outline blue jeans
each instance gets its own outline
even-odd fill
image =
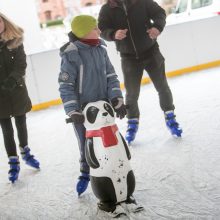
[[[76,137],[77,137],[79,147],[80,155],[80,161],[79,159],[80,165],[80,171],[82,172],[89,173],[90,170],[88,165],[86,161],[85,154],[85,144],[86,136],[85,138],[86,129],[83,124],[74,124],[73,122],[73,125]]]

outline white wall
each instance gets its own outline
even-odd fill
[[[58,88],[58,79],[60,64],[61,61],[59,55],[59,50],[50,50],[52,51],[43,52],[31,55],[28,56],[27,63],[27,72],[26,77],[29,94],[31,98],[33,104],[38,104],[49,101],[60,98],[59,97]]]
[[[158,39],[161,50],[166,60],[166,72],[169,72],[210,62],[220,60],[220,20],[220,16],[216,17],[179,24],[180,25],[170,25],[166,27],[163,33]],[[58,78],[60,62],[59,49],[31,55],[28,58],[27,81],[29,91],[33,104],[38,104],[60,98],[59,97],[57,80]],[[119,78],[123,83],[119,54],[116,52],[114,43],[108,43],[108,53],[113,64],[119,76]]]
[[[166,60],[166,70],[167,72],[206,63],[211,62],[216,60],[220,60],[220,45],[219,41],[220,37],[220,16],[194,21],[179,24],[171,25],[166,26],[165,30],[159,38],[159,42],[161,50]]]

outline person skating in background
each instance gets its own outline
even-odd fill
[[[81,173],[79,177],[76,189],[79,195],[87,189],[89,181],[89,174],[90,170],[85,158],[85,134],[86,130],[83,124],[84,122],[84,116],[82,113],[83,106],[90,102],[93,102],[101,100],[105,100],[111,102],[118,117],[123,118],[126,114],[126,109],[123,100],[122,93],[120,89],[120,84],[114,69],[110,61],[105,48],[104,47],[104,41],[99,39],[100,31],[97,26],[97,22],[94,17],[87,15],[76,16],[72,21],[71,26],[72,31],[69,34],[70,41],[60,48],[61,62],[61,68],[58,81],[59,81],[59,90],[66,114],[72,119],[74,130],[78,141],[80,153],[80,171]]]
[[[9,163],[10,167],[9,174],[9,179],[12,183],[18,179],[20,168],[19,156],[18,158],[14,135],[14,131],[11,118],[14,117],[16,126],[22,159],[26,162],[26,164],[38,169],[39,167],[39,163],[30,152],[30,149],[28,145],[28,135],[26,121],[26,113],[30,111],[32,106],[25,83],[24,77],[27,64],[26,63],[26,57],[23,45],[23,30],[11,21],[4,15],[0,12],[0,123],[2,130],[6,151],[9,158]]]
[[[98,25],[101,31],[101,37],[108,41],[115,41],[117,50],[120,52],[122,69],[124,78],[124,83],[126,91],[126,105],[128,105],[127,115],[128,121],[128,125],[125,137],[129,144],[134,140],[138,129],[140,114],[138,105],[138,101],[140,90],[141,80],[143,75],[143,71],[146,70],[157,91],[159,96],[160,106],[165,116],[166,125],[170,130],[173,135],[180,137],[182,132],[182,130],[175,119],[173,99],[171,91],[168,85],[165,73],[165,67],[164,58],[161,53],[157,42],[157,38],[164,29],[166,16],[165,11],[155,2],[151,0],[108,0],[102,7],[99,14]]]

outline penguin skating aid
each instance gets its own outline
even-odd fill
[[[104,101],[98,101],[86,105],[83,112],[85,117],[86,137],[86,159],[90,167],[90,178],[92,189],[95,195],[99,200],[98,207],[102,210],[116,216],[124,214],[128,211],[123,209],[122,203],[127,204],[133,204],[137,209],[133,208],[133,212],[143,210],[143,207],[137,205],[135,200],[131,198],[135,188],[135,177],[129,162],[131,156],[126,142],[120,133],[116,124],[115,123],[114,111],[111,105]],[[120,213],[115,212],[120,209]]]

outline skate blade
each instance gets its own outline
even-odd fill
[[[128,146],[132,146],[132,145],[134,142],[134,140],[130,140],[132,141],[126,141],[128,145]]]
[[[124,216],[127,216],[126,212],[123,208],[122,206],[118,205],[117,205],[115,210],[113,212],[109,212],[102,210],[98,208],[98,212],[100,216],[101,213],[103,219],[106,217],[104,216],[108,216],[112,218],[117,218],[115,219],[120,218]]]
[[[127,142],[127,143],[129,147],[132,146],[132,142]]]
[[[105,220],[104,219],[110,218],[109,217],[113,219],[119,219],[120,217],[120,219],[127,216],[127,214],[125,213],[119,213],[115,214],[114,212],[114,214],[112,213],[106,212],[102,210],[100,210],[98,211],[98,215],[101,219]]]
[[[172,136],[176,138],[177,138],[177,139],[182,137],[182,131],[181,133],[177,133],[176,135],[176,133],[172,133]]]
[[[138,204],[132,203],[129,204],[125,203],[121,203],[121,206],[129,213],[137,213],[145,210],[143,206]]]
[[[10,181],[13,185],[16,181],[17,180],[10,180]]]
[[[174,132],[169,129],[168,129],[173,137],[177,138],[181,138],[182,136],[182,132]]]
[[[9,181],[13,184],[18,180],[18,176],[17,178],[9,178]]]
[[[26,165],[34,169],[35,170],[40,170],[40,166],[34,166],[30,164],[26,163],[25,162]]]
[[[172,136],[176,139],[182,138],[181,137],[181,135],[179,136],[175,134],[172,134]]]

